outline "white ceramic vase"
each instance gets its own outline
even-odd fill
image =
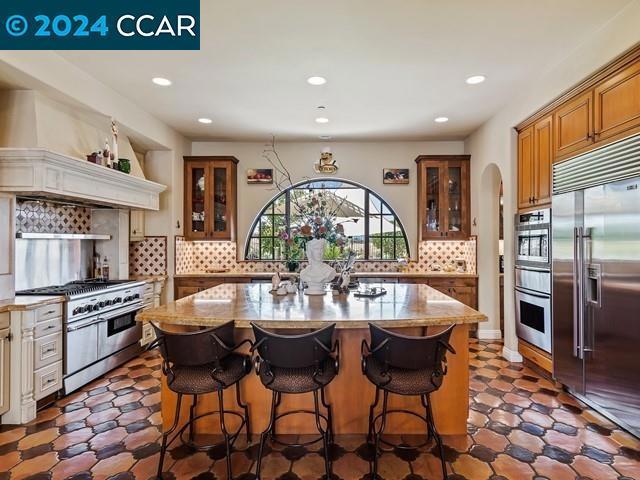
[[[300,279],[308,285],[305,290],[305,294],[310,295],[323,295],[326,293],[325,286],[335,278],[337,274],[335,269],[323,262],[326,239],[314,239],[306,243],[306,254],[309,265],[300,272]]]

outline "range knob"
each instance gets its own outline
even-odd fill
[[[111,303],[113,303],[111,299],[109,299],[104,302],[106,306],[109,306],[113,304]]]
[[[75,307],[72,312],[72,315],[76,315],[80,313],[82,313],[83,309],[82,307]]]
[[[100,305],[99,303],[95,303],[92,307],[92,310],[95,311],[99,310],[100,309]]]
[[[113,304],[115,304],[122,303],[122,299],[121,297],[117,297],[113,300]]]
[[[84,305],[84,306],[80,308],[82,308],[82,312],[85,313],[90,312],[92,310],[92,306],[90,305]]]
[[[133,295],[133,299],[138,299],[140,298],[140,294],[138,293],[137,293]]]
[[[102,308],[107,304],[104,301],[100,301],[98,304],[100,308]]]
[[[124,302],[126,303],[132,301],[133,299],[133,297],[132,296],[128,296],[124,298]]]

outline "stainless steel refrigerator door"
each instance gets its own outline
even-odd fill
[[[586,305],[585,310],[586,334],[585,377],[587,398],[595,402],[640,435],[640,309],[640,178],[589,188],[584,194],[585,229],[591,237],[585,240],[586,271],[585,286]]]
[[[553,275],[552,290],[552,332],[553,374],[556,379],[577,393],[584,393],[584,371],[580,351],[582,336],[580,328],[579,307],[580,287],[577,281],[579,270],[577,234],[582,227],[583,192],[571,192],[554,196],[552,202],[552,253],[553,257],[552,270]]]

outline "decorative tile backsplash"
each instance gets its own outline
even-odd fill
[[[18,199],[16,207],[16,228],[17,232],[28,233],[64,233],[83,234],[90,233],[91,223],[91,209],[87,207],[65,205],[43,201],[27,200]]]
[[[237,261],[236,243],[230,242],[189,242],[182,237],[175,237],[176,274],[181,274],[222,270],[240,273],[244,273],[281,271],[285,270],[284,262],[252,261]],[[412,272],[427,272],[434,271],[437,265],[441,266],[461,259],[466,261],[468,273],[476,273],[476,238],[472,237],[469,241],[430,241],[420,242],[418,249],[418,260],[410,262],[407,271]],[[390,272],[397,271],[399,265],[394,261],[364,261],[356,263],[356,271],[363,272]]]
[[[167,237],[163,236],[157,237],[145,237],[143,241],[130,242],[129,255],[129,271],[131,276],[146,275],[163,275],[167,273]]]

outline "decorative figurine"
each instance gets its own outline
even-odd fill
[[[311,295],[325,295],[325,285],[330,282],[336,277],[336,273],[335,269],[323,262],[324,252],[326,240],[322,239],[314,239],[307,242],[306,247],[306,253],[309,265],[300,272],[300,279],[308,285],[304,294]]]
[[[332,153],[330,148],[327,147],[322,150],[320,159],[318,163],[314,165],[314,170],[318,173],[329,174],[333,174],[337,172],[338,168],[337,164],[335,160],[333,160]]]
[[[277,291],[280,285],[281,279],[279,272],[275,272],[271,279],[272,285],[272,290],[270,291]]]
[[[113,161],[117,163],[119,161],[118,150],[118,136],[119,130],[115,120],[112,117],[111,122],[112,144],[112,157]]]

